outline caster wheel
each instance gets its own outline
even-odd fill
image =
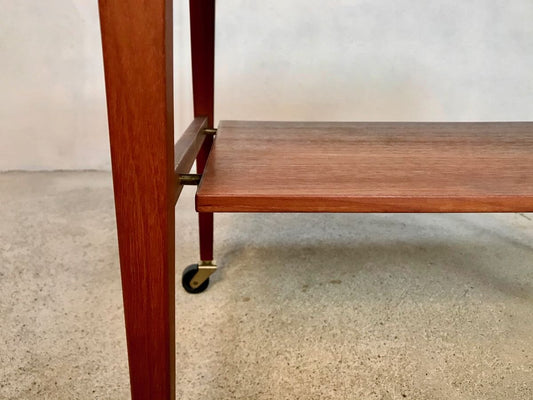
[[[202,284],[197,287],[191,287],[191,281],[198,271],[198,264],[192,264],[187,267],[183,272],[182,277],[182,285],[185,290],[189,293],[195,294],[203,292],[208,287],[209,283],[209,278],[206,279]]]

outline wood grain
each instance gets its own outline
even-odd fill
[[[175,398],[174,243],[174,209],[175,191],[173,119],[172,30],[172,0],[154,0],[149,2],[142,0],[99,0],[99,6],[103,48],[117,224],[132,399],[171,399]]]
[[[207,117],[196,117],[193,121],[175,144],[174,149],[174,162],[176,174],[189,172],[206,137],[204,130],[207,126],[208,121]]]
[[[196,158],[206,139],[206,135],[203,130],[207,127],[208,121],[208,117],[196,117],[179,139],[174,146],[174,166],[176,177],[176,184],[175,201],[177,201],[183,187],[183,185],[179,184],[178,175],[189,172]]]
[[[222,121],[197,196],[197,211],[231,212],[533,212],[533,122],[485,123],[319,123]]]

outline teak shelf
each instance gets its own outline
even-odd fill
[[[132,399],[173,399],[175,395],[175,256],[174,251],[175,205],[184,184],[199,184],[197,203],[199,224],[200,262],[186,268],[181,283],[191,294],[203,291],[216,267],[213,261],[213,212],[533,212],[533,122],[476,123],[270,122],[224,121],[214,130],[214,74],[215,0],[190,0],[194,120],[175,144],[174,137],[172,0],[99,0],[118,237]],[[197,174],[187,174],[196,159]]]
[[[533,210],[533,123],[445,123],[317,122],[264,122],[222,121],[197,194],[197,211],[205,212],[500,212]]]

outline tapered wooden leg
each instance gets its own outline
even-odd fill
[[[213,251],[214,239],[214,222],[213,213],[199,213],[199,230],[200,252],[200,260],[204,262],[214,261]]]
[[[198,213],[199,221],[199,234],[200,260],[204,262],[214,261],[213,249],[214,241],[214,217],[213,213]],[[212,138],[208,137],[205,142],[197,157],[197,171],[200,175],[203,172],[212,143]]]
[[[132,399],[171,399],[175,398],[174,265],[174,203],[176,192],[174,169],[172,65],[172,0],[99,0],[103,47],[116,212],[130,375]]]
[[[215,0],[189,0],[190,12],[193,90],[194,111],[195,117],[208,116],[208,126],[212,129],[214,122],[214,70],[215,48]],[[199,213],[200,260],[209,261],[213,260],[213,213]],[[202,174],[212,143],[212,138],[208,138],[205,142],[197,158],[197,172]]]

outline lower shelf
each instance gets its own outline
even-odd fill
[[[533,212],[533,122],[485,123],[414,123],[268,122],[222,121],[197,193],[197,211],[202,212]]]

